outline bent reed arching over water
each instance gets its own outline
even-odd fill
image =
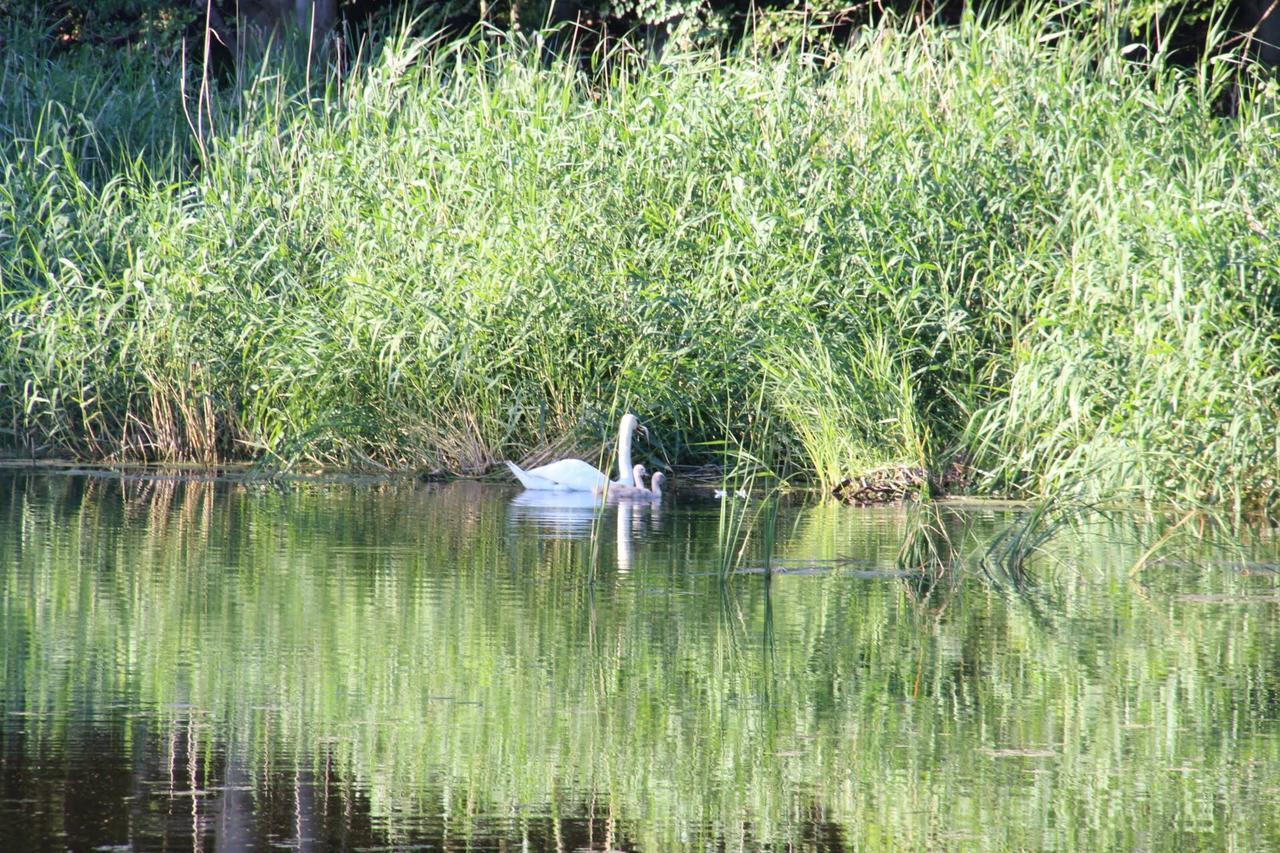
[[[42,33],[10,16],[0,31],[0,444],[16,455],[215,461],[239,458],[484,471],[500,459],[573,455],[584,435],[605,434],[618,410],[638,411],[663,440],[668,461],[695,460],[724,435],[745,436],[766,416],[780,468],[828,483],[881,466],[968,460],[977,490],[1021,494],[1053,492],[1274,509],[1280,490],[1280,125],[1275,81],[1256,80],[1223,97],[1240,66],[1221,59],[1179,70],[1158,53],[1130,62],[1115,33],[1063,31],[1048,13],[1012,19],[969,17],[959,27],[881,25],[836,54],[632,56],[625,48],[597,64],[547,60],[537,44],[472,40],[443,46],[392,38],[341,77],[293,70],[275,61],[198,99],[200,76],[175,55],[88,47],[59,52]]]

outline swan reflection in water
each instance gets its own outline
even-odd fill
[[[649,529],[659,529],[662,519],[662,506],[658,500],[626,497],[605,500],[598,495],[580,492],[560,492],[528,490],[516,495],[508,505],[508,523],[513,526],[518,525],[535,530],[544,539],[589,539],[594,531],[607,529],[609,515],[615,515],[617,568],[621,572],[630,572],[632,565],[632,535],[643,531],[647,519]]]

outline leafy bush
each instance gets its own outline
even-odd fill
[[[1227,63],[1207,63],[1192,72],[1124,59],[1119,41],[1032,18],[867,30],[853,49],[829,56],[692,53],[651,63],[624,49],[590,73],[573,61],[548,62],[537,44],[469,40],[437,48],[395,39],[355,72],[318,80],[272,68],[214,99],[214,132],[201,155],[192,143],[173,67],[153,64],[150,85],[135,70],[88,69],[72,56],[6,54],[0,161],[7,177],[0,189],[0,417],[12,448],[96,457],[301,459],[469,470],[607,434],[620,408],[639,411],[663,437],[665,460],[696,460],[727,433],[749,438],[768,415],[784,467],[829,481],[848,468],[966,454],[987,490],[1041,493],[1086,484],[1099,494],[1192,502],[1276,502],[1279,263],[1276,87],[1259,82],[1232,117],[1215,114]]]

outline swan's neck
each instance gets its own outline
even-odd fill
[[[619,484],[629,486],[635,485],[631,459],[631,448],[633,425],[629,422],[624,424],[620,431],[617,454],[618,456]]]

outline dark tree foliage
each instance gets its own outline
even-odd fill
[[[425,31],[463,34],[481,24],[499,30],[530,30],[571,23],[579,33],[634,38],[659,49],[674,38],[691,45],[736,41],[747,34],[770,43],[819,38],[837,45],[858,27],[885,15],[958,21],[966,6],[1013,10],[1026,0],[767,0],[304,0],[85,0],[0,0],[0,13],[34,16],[60,44],[169,45],[178,39],[204,36],[206,22],[216,38],[214,48],[228,50],[246,34],[313,27],[317,33],[344,32],[354,36],[374,25],[397,18],[415,21]],[[1067,2],[1059,0],[1067,17],[1109,17],[1137,43],[1170,50],[1176,59],[1193,62],[1203,50],[1211,28],[1226,33],[1226,48],[1246,43],[1253,55],[1269,66],[1280,63],[1280,3],[1275,0],[1152,0]]]

